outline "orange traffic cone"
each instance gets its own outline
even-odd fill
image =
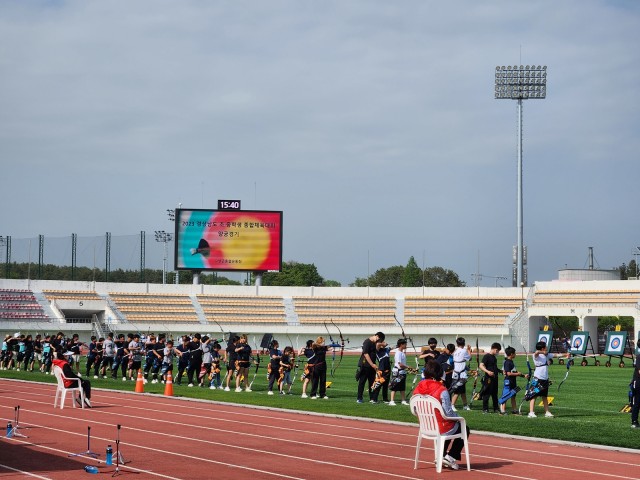
[[[144,393],[144,380],[143,378],[141,369],[139,369],[138,372],[137,381],[136,379],[135,393]]]
[[[173,396],[173,388],[172,375],[170,371],[168,371],[166,376],[166,380],[164,394],[166,396]]]

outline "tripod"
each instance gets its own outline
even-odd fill
[[[29,438],[26,435],[19,433],[19,418],[20,406],[16,406],[15,408],[14,406],[14,424],[12,436],[14,437],[25,438]]]
[[[90,442],[91,434],[90,436],[91,427],[86,427],[88,428],[87,439],[87,450],[84,452],[82,452],[74,454],[70,454],[68,455],[69,457],[80,456],[88,456],[93,458],[97,458],[100,454],[91,451],[90,446]]]
[[[124,458],[123,454],[119,450],[120,436],[120,432],[121,426],[119,423],[117,426],[116,449],[116,468],[112,476],[113,478],[121,473],[119,468],[121,464],[124,465],[127,463]],[[139,472],[134,472],[137,473]]]

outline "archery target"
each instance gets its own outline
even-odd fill
[[[586,351],[588,338],[588,332],[572,332],[571,336],[570,347],[569,353],[573,354],[582,354]]]
[[[626,332],[607,332],[607,338],[606,343],[605,354],[610,355],[623,355],[626,344]]]
[[[551,345],[552,333],[552,332],[548,331],[542,331],[538,333],[538,342],[543,342],[547,345],[547,349],[548,351]]]

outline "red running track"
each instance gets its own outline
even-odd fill
[[[91,428],[91,450],[100,454],[99,459],[104,460],[107,443],[115,449],[116,427],[120,423],[120,448],[128,464],[120,467],[119,474],[136,479],[157,478],[194,480],[215,478],[274,479],[358,479],[373,477],[380,479],[425,479],[463,477],[469,479],[511,478],[533,480],[564,479],[640,479],[640,452],[593,448],[552,441],[535,441],[518,438],[474,433],[470,439],[472,472],[444,470],[439,476],[435,471],[431,442],[423,442],[419,469],[413,469],[417,426],[364,419],[356,419],[159,396],[100,390],[94,390],[91,409],[71,408],[69,399],[63,410],[53,408],[54,385],[0,379],[0,417],[3,426],[15,418],[16,406],[20,406],[20,425],[28,438],[0,438],[0,479],[40,478],[57,480],[87,475],[82,469],[85,465],[97,465],[103,477],[114,475],[115,466],[107,466],[101,461],[68,454],[87,452],[87,430]]]

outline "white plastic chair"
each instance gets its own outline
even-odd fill
[[[444,441],[459,438],[463,438],[467,466],[467,470],[470,470],[470,465],[466,425],[466,420],[462,417],[449,417],[445,416],[442,406],[438,400],[433,397],[426,395],[413,395],[410,400],[410,408],[412,413],[419,418],[419,431],[416,450],[414,469],[417,469],[418,465],[421,442],[422,438],[433,440],[435,454],[436,470],[439,474],[442,470],[442,464],[444,445]],[[459,433],[448,435],[441,434],[438,427],[438,420],[435,411],[439,411],[443,419],[461,423]]]
[[[60,399],[60,409],[64,409],[64,404],[67,392],[71,392],[72,404],[74,409],[76,406],[76,400],[78,393],[80,398],[81,408],[84,408],[84,392],[81,386],[80,379],[78,378],[69,378],[65,377],[60,367],[54,366],[53,371],[57,381],[57,387],[54,402],[54,409],[57,405],[59,397]],[[65,380],[69,381],[76,382],[77,386],[68,388],[65,387],[64,382]]]

